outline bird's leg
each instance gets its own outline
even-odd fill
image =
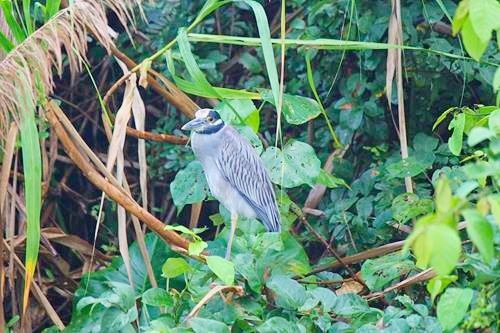
[[[237,225],[238,214],[236,213],[231,213],[231,220],[230,233],[228,239],[226,254],[225,258],[226,260],[230,260],[231,255],[231,251],[232,245],[233,240]]]

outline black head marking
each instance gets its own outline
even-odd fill
[[[197,131],[196,132],[200,134],[212,134],[216,133],[223,128],[225,124],[223,120],[221,118],[218,112],[214,110],[209,110],[205,118],[207,124]]]

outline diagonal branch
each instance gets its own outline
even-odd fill
[[[58,138],[68,155],[82,172],[88,180],[121,206],[127,211],[138,218],[173,247],[187,250],[189,246],[189,241],[172,231],[164,229],[164,224],[141,206],[121,189],[109,181],[99,173],[89,161],[84,156],[73,142],[57,117],[53,109],[58,107],[54,102],[50,101],[45,105],[45,114],[48,121],[54,130]]]

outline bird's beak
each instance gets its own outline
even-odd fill
[[[183,125],[181,129],[184,130],[194,130],[198,128],[203,125],[204,122],[203,119],[196,118]]]

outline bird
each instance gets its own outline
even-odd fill
[[[256,218],[261,221],[269,232],[281,232],[281,220],[274,190],[269,174],[262,160],[248,140],[233,127],[225,123],[216,110],[204,108],[196,111],[194,118],[182,126],[182,130],[191,131],[191,147],[196,158],[201,162],[208,185],[212,194],[231,214],[231,223],[225,258],[230,261],[231,250],[239,216],[250,218]]]

